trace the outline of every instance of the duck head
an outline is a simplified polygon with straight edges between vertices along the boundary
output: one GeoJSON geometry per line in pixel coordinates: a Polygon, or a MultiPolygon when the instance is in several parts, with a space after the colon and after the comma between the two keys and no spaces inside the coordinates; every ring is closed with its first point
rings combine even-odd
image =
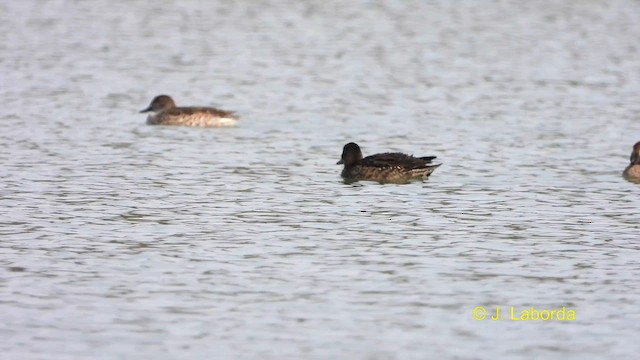
{"type": "Polygon", "coordinates": [[[157,112],[173,108],[176,106],[173,100],[170,96],[166,95],[159,95],[153,99],[148,107],[140,111],[140,113],[151,112],[157,112]]]}
{"type": "Polygon", "coordinates": [[[355,143],[352,142],[345,145],[344,144],[343,151],[341,156],[341,160],[336,163],[339,164],[343,164],[346,166],[350,166],[361,160],[363,158],[361,150],[359,146],[355,143]]]}
{"type": "Polygon", "coordinates": [[[640,141],[633,146],[633,150],[630,156],[630,163],[634,165],[640,165],[640,141]]]}

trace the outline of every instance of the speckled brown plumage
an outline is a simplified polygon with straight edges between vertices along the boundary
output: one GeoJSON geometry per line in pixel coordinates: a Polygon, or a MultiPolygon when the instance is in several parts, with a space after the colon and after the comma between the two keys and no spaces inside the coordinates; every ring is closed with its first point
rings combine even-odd
{"type": "Polygon", "coordinates": [[[151,112],[147,119],[147,124],[154,125],[174,125],[198,127],[221,127],[234,125],[237,121],[237,117],[233,112],[207,107],[177,107],[171,97],[164,95],[160,95],[153,99],[148,108],[141,111],[141,113],[146,112],[151,112]]]}
{"type": "Polygon", "coordinates": [[[368,180],[381,182],[404,183],[416,179],[427,179],[434,170],[442,164],[431,164],[436,156],[416,157],[401,153],[384,153],[363,157],[359,146],[354,143],[349,143],[344,146],[342,156],[338,164],[345,164],[341,176],[349,181],[368,180]]]}
{"type": "Polygon", "coordinates": [[[630,163],[623,172],[624,178],[628,180],[633,182],[640,183],[640,142],[637,142],[634,146],[632,152],[630,156],[630,163]]]}

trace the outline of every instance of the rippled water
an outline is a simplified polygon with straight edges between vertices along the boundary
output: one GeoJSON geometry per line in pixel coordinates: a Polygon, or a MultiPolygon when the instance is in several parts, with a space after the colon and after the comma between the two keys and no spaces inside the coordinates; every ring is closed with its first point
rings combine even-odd
{"type": "Polygon", "coordinates": [[[595,1],[429,2],[418,1],[204,2],[17,1],[0,3],[0,91],[4,104],[0,113],[0,245],[0,350],[6,359],[162,358],[277,359],[336,359],[515,358],[636,358],[640,328],[639,186],[621,178],[633,143],[640,139],[640,21],[640,2],[595,1]],[[443,164],[428,181],[405,185],[343,184],[336,164],[344,142],[358,141],[366,154],[392,150],[439,157],[443,164]],[[160,92],[172,95],[180,105],[213,105],[241,112],[241,125],[227,130],[147,126],[138,111],[160,92]],[[470,312],[478,305],[546,309],[575,309],[577,321],[475,321],[470,312]]]}

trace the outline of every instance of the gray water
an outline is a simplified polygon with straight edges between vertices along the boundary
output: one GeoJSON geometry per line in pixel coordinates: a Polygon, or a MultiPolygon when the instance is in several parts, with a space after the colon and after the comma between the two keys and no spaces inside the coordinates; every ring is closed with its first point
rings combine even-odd
{"type": "Polygon", "coordinates": [[[61,1],[5,1],[0,4],[0,122],[0,350],[3,359],[370,359],[487,358],[538,359],[636,358],[640,328],[639,186],[620,177],[634,142],[640,140],[640,3],[636,1],[273,1],[79,2],[61,1]],[[358,141],[366,155],[391,150],[438,157],[443,164],[427,182],[398,185],[341,182],[336,161],[348,141],[358,141]],[[160,93],[171,94],[179,105],[210,105],[238,111],[243,119],[235,129],[208,129],[146,126],[139,111],[160,93]],[[575,310],[576,321],[477,321],[471,317],[475,306],[575,310]]]}

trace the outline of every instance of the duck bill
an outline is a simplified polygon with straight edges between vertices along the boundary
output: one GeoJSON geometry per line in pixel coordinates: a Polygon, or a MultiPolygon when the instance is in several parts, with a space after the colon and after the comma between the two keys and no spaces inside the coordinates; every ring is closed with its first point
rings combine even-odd
{"type": "Polygon", "coordinates": [[[150,108],[152,107],[150,106],[144,109],[139,111],[139,113],[144,113],[149,112],[153,109],[150,108]]]}
{"type": "Polygon", "coordinates": [[[344,159],[339,160],[336,164],[338,165],[341,164],[344,164],[344,159]]]}

